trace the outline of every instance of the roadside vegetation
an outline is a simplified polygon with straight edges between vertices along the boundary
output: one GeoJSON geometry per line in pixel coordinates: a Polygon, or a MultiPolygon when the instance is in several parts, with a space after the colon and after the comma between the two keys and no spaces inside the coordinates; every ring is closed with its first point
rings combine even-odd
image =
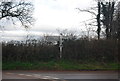
{"type": "Polygon", "coordinates": [[[88,62],[84,63],[83,62],[67,61],[63,60],[61,61],[57,61],[41,62],[3,62],[3,70],[37,70],[48,71],[46,70],[53,71],[117,71],[120,65],[120,64],[116,63],[107,63],[103,64],[99,62],[91,62],[93,63],[88,62]]]}
{"type": "Polygon", "coordinates": [[[16,45],[11,43],[1,45],[3,46],[3,53],[2,57],[3,63],[2,69],[5,70],[74,70],[78,71],[83,70],[118,70],[119,63],[118,54],[118,46],[117,48],[118,43],[114,40],[93,40],[89,41],[86,39],[77,39],[75,40],[65,40],[63,43],[64,48],[63,46],[62,58],[60,60],[59,55],[59,45],[55,45],[44,43],[45,44],[38,42],[40,43],[36,43],[20,44],[17,43],[16,45]]]}
{"type": "MultiPolygon", "coordinates": [[[[7,43],[3,41],[2,46],[2,69],[5,70],[78,70],[76,71],[85,70],[118,70],[120,63],[120,58],[119,60],[120,54],[120,49],[119,51],[120,43],[120,2],[119,2],[112,0],[101,2],[101,0],[98,0],[97,3],[96,7],[90,8],[86,10],[78,8],[75,8],[82,12],[84,11],[90,13],[96,17],[91,20],[96,20],[89,23],[85,23],[86,30],[83,35],[79,32],[79,37],[73,33],[64,31],[63,32],[59,31],[59,37],[61,37],[61,42],[60,40],[55,44],[51,42],[47,41],[42,41],[33,39],[28,36],[27,36],[25,41],[13,41],[7,42],[7,43]],[[63,45],[63,49],[60,53],[60,46],[62,47],[63,45]],[[63,39],[62,37],[67,37],[67,39],[63,39]],[[92,34],[95,32],[96,36],[92,34]],[[94,13],[93,9],[94,10],[96,11],[94,13]],[[94,31],[94,27],[95,25],[95,29],[94,31]]],[[[31,25],[34,19],[32,18],[32,14],[28,14],[33,11],[33,7],[34,6],[29,3],[25,4],[25,2],[20,3],[15,5],[15,3],[11,2],[0,2],[0,7],[3,12],[0,12],[2,14],[0,18],[0,20],[4,18],[5,17],[9,20],[14,20],[11,18],[15,17],[19,19],[21,23],[25,28],[29,28],[29,24],[31,25]],[[24,7],[27,6],[28,4],[28,7],[24,7]]]]}

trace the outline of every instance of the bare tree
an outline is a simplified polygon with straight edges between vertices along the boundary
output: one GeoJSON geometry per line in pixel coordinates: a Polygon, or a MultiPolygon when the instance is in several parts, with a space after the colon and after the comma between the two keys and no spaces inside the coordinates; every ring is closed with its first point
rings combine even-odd
{"type": "Polygon", "coordinates": [[[115,38],[120,40],[120,2],[118,2],[117,7],[115,12],[115,16],[113,25],[114,27],[113,31],[114,37],[115,38]]]}
{"type": "Polygon", "coordinates": [[[97,23],[96,27],[97,25],[97,29],[98,39],[100,39],[101,27],[101,23],[105,28],[106,38],[109,39],[111,39],[113,35],[112,33],[114,28],[113,27],[113,22],[115,7],[115,2],[117,1],[112,0],[106,1],[108,0],[103,1],[101,0],[97,0],[97,12],[98,10],[97,15],[94,11],[93,13],[93,7],[92,10],[86,9],[87,10],[82,10],[78,8],[80,11],[88,12],[92,14],[93,15],[95,15],[97,23]]]}
{"type": "Polygon", "coordinates": [[[74,40],[78,37],[75,32],[77,31],[74,31],[66,29],[60,30],[61,29],[56,29],[60,36],[62,33],[63,39],[66,39],[69,40],[67,39],[74,40]]]}
{"type": "Polygon", "coordinates": [[[30,2],[26,2],[21,0],[22,1],[12,2],[0,2],[0,20],[1,20],[5,18],[9,20],[12,20],[13,24],[17,21],[20,21],[22,25],[26,28],[27,28],[31,25],[33,24],[33,20],[34,20],[32,16],[32,13],[34,9],[32,4],[30,2]]]}
{"type": "MultiPolygon", "coordinates": [[[[98,41],[100,39],[101,25],[100,21],[101,23],[101,18],[100,20],[101,16],[100,18],[101,12],[101,6],[99,1],[97,1],[97,7],[93,7],[89,9],[84,9],[76,8],[80,11],[83,12],[87,12],[93,15],[93,17],[94,15],[97,23],[97,25],[93,25],[93,26],[97,26],[97,27],[98,41]],[[98,10],[98,12],[95,11],[98,10]]],[[[92,23],[89,24],[92,25],[92,23]]]]}
{"type": "Polygon", "coordinates": [[[101,6],[99,1],[98,3],[98,9],[97,20],[97,24],[98,28],[97,29],[98,39],[100,39],[101,26],[101,21],[100,17],[101,13],[101,6]]]}
{"type": "Polygon", "coordinates": [[[108,39],[112,38],[112,31],[113,27],[112,29],[113,25],[112,27],[113,22],[113,18],[115,7],[115,1],[111,2],[110,1],[108,2],[104,2],[106,3],[101,2],[102,10],[103,20],[102,18],[103,26],[104,24],[106,31],[105,29],[106,35],[107,40],[108,39]]]}
{"type": "Polygon", "coordinates": [[[89,42],[90,40],[93,35],[91,37],[91,33],[94,33],[96,31],[93,29],[94,28],[87,25],[89,24],[85,23],[86,34],[87,32],[86,37],[88,38],[89,42]]]}

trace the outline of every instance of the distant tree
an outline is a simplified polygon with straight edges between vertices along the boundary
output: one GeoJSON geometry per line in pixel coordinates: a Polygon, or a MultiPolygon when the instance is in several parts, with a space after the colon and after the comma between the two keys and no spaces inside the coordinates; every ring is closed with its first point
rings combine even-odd
{"type": "Polygon", "coordinates": [[[97,14],[95,10],[94,12],[92,11],[96,9],[94,8],[95,9],[92,8],[91,10],[87,9],[85,10],[84,8],[84,10],[77,8],[78,9],[81,11],[89,12],[90,13],[96,17],[95,20],[96,18],[97,23],[96,27],[97,25],[97,29],[98,39],[100,39],[101,27],[102,24],[105,28],[105,34],[107,39],[111,39],[113,36],[113,34],[112,34],[114,27],[113,29],[114,25],[113,27],[114,19],[113,21],[115,9],[115,2],[117,2],[113,0],[112,2],[111,0],[107,1],[105,0],[104,2],[100,0],[97,0],[97,8],[96,6],[97,10],[97,14]]]}
{"type": "MultiPolygon", "coordinates": [[[[95,29],[94,31],[93,27],[90,26],[85,23],[86,35],[85,39],[86,38],[90,41],[92,36],[94,35],[91,36],[91,33],[94,33],[95,29]]],[[[99,39],[99,38],[98,37],[98,39],[99,39]]]]}
{"type": "Polygon", "coordinates": [[[99,1],[98,3],[98,9],[97,20],[97,24],[98,28],[97,29],[98,39],[100,39],[101,26],[101,21],[100,17],[101,13],[101,6],[99,1]]]}
{"type": "Polygon", "coordinates": [[[103,24],[105,27],[106,37],[107,39],[111,39],[112,37],[113,21],[113,16],[114,18],[113,14],[114,16],[115,6],[115,1],[111,2],[110,1],[108,2],[103,3],[105,2],[101,2],[102,10],[103,19],[102,20],[103,24]]]}
{"type": "Polygon", "coordinates": [[[33,6],[30,2],[22,1],[23,0],[19,1],[13,2],[15,1],[11,2],[0,2],[0,20],[1,20],[5,18],[9,20],[12,20],[13,24],[17,21],[20,21],[22,25],[26,28],[28,28],[31,24],[32,26],[33,20],[32,13],[34,8],[33,7],[33,6]]]}
{"type": "Polygon", "coordinates": [[[76,31],[72,31],[67,29],[62,29],[64,30],[57,29],[57,31],[59,34],[60,35],[64,36],[63,37],[63,41],[64,39],[69,40],[75,40],[77,37],[76,33],[74,32],[76,31]]]}
{"type": "Polygon", "coordinates": [[[97,1],[97,7],[93,7],[89,9],[83,9],[77,8],[78,10],[83,12],[87,12],[93,15],[93,17],[94,15],[97,23],[97,25],[92,25],[92,23],[91,23],[88,25],[97,26],[97,33],[98,37],[97,35],[99,41],[100,37],[101,27],[101,21],[100,17],[101,13],[101,5],[99,1],[97,1]],[[97,10],[96,11],[96,9],[97,9],[97,10]],[[99,12],[96,12],[97,11],[99,12]]]}
{"type": "Polygon", "coordinates": [[[115,12],[115,16],[114,25],[114,29],[115,37],[120,40],[120,2],[118,2],[116,11],[115,12]]]}

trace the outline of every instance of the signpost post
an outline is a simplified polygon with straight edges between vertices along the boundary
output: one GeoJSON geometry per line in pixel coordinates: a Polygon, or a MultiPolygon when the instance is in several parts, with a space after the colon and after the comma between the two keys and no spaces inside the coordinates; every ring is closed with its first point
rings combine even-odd
{"type": "Polygon", "coordinates": [[[60,40],[58,41],[60,41],[59,45],[60,51],[60,60],[62,58],[62,54],[63,44],[62,45],[63,41],[62,38],[63,40],[62,34],[61,32],[60,36],[60,40]]]}

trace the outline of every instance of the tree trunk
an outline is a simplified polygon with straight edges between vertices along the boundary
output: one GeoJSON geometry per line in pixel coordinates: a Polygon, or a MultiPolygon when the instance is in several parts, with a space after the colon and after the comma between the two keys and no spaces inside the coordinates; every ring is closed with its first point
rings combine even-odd
{"type": "Polygon", "coordinates": [[[101,23],[100,17],[101,9],[100,2],[98,2],[98,10],[97,21],[98,27],[97,31],[98,37],[98,41],[100,38],[100,30],[101,32],[100,21],[101,23]]]}

